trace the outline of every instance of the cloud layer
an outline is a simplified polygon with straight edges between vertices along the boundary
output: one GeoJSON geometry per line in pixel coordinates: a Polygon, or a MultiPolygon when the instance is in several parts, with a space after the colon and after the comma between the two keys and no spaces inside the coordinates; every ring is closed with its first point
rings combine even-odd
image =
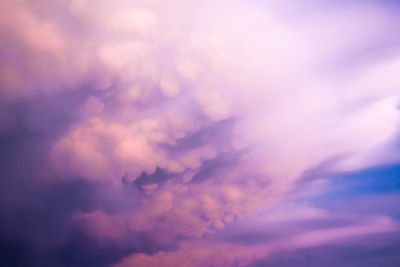
{"type": "Polygon", "coordinates": [[[1,246],[10,248],[6,264],[52,266],[158,266],[216,266],[267,264],[269,256],[284,251],[339,243],[350,238],[398,231],[398,224],[392,213],[378,209],[366,215],[334,214],[327,207],[317,207],[309,202],[316,194],[329,191],[330,180],[337,176],[385,165],[395,166],[399,159],[398,149],[400,64],[399,41],[395,33],[400,27],[397,6],[392,3],[360,3],[356,1],[325,3],[311,1],[304,6],[292,1],[191,1],[168,0],[161,3],[152,0],[134,1],[73,0],[32,2],[11,0],[0,8],[0,82],[1,210],[1,246]],[[251,229],[257,229],[267,237],[274,228],[277,236],[253,242],[251,229]],[[318,228],[320,223],[333,225],[325,229],[318,228]]]}

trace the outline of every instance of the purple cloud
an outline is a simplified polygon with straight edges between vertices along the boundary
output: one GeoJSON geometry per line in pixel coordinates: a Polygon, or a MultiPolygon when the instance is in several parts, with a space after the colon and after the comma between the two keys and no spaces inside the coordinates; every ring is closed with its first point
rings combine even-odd
{"type": "Polygon", "coordinates": [[[399,40],[393,33],[399,26],[397,10],[383,3],[318,3],[313,1],[301,6],[292,1],[261,3],[257,1],[175,1],[113,1],[71,0],[37,3],[21,0],[5,3],[0,12],[0,147],[1,201],[0,246],[7,249],[6,265],[73,266],[211,266],[265,264],[281,252],[343,244],[350,239],[398,232],[398,222],[392,208],[381,207],[377,198],[351,206],[350,211],[335,213],[325,207],[318,207],[306,201],[326,191],[333,177],[374,167],[398,163],[399,85],[399,40]],[[358,206],[379,205],[375,213],[364,214],[358,206]]]}

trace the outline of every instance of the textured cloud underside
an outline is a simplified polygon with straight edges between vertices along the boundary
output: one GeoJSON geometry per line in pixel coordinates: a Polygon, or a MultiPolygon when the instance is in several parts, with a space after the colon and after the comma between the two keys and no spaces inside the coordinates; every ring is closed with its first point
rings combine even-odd
{"type": "MultiPolygon", "coordinates": [[[[49,145],[47,165],[36,179],[44,187],[62,181],[80,180],[108,188],[100,197],[115,198],[114,205],[122,208],[75,211],[70,220],[100,242],[129,243],[129,237],[143,232],[147,240],[161,248],[172,246],[182,237],[196,239],[215,232],[245,215],[284,200],[288,192],[312,170],[319,169],[324,176],[395,162],[399,158],[391,144],[398,132],[399,114],[400,55],[392,45],[397,42],[388,31],[400,22],[393,12],[372,5],[352,3],[344,6],[315,4],[299,7],[292,1],[261,3],[257,1],[144,1],[72,1],[6,1],[0,11],[0,34],[6,38],[0,48],[0,96],[5,108],[0,114],[0,129],[12,132],[19,118],[8,112],[17,104],[40,98],[71,99],[67,104],[57,106],[24,120],[24,127],[34,133],[50,127],[46,119],[47,113],[75,114],[70,121],[49,145]]],[[[212,244],[189,241],[176,252],[160,252],[153,257],[135,253],[120,266],[159,266],[162,261],[174,266],[186,256],[187,266],[203,260],[224,266],[240,259],[240,264],[246,264],[255,257],[266,256],[273,245],[251,249],[218,244],[216,249],[228,254],[214,255],[212,244]],[[239,251],[234,256],[226,251],[239,251]]],[[[279,242],[278,247],[302,247],[322,239],[330,240],[333,234],[313,232],[279,242]]],[[[353,226],[339,231],[342,235],[379,232],[392,229],[393,224],[382,219],[363,226],[353,226]]]]}

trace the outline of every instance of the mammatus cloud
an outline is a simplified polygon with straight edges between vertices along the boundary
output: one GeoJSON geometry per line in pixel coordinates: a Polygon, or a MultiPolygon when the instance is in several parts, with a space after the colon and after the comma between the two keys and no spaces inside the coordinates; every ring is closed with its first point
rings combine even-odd
{"type": "MultiPolygon", "coordinates": [[[[299,184],[308,179],[327,179],[335,174],[359,171],[363,169],[398,162],[398,152],[395,145],[399,124],[399,66],[398,39],[391,33],[399,28],[398,11],[379,3],[316,3],[300,6],[292,1],[261,3],[257,1],[151,1],[103,1],[80,0],[36,3],[15,0],[5,3],[0,12],[0,58],[0,128],[2,135],[3,156],[12,163],[2,167],[8,192],[2,213],[21,221],[24,215],[9,213],[8,208],[19,206],[30,211],[29,203],[35,203],[44,214],[57,210],[54,221],[46,222],[51,225],[65,219],[62,237],[50,244],[38,244],[34,233],[30,233],[33,244],[40,247],[40,260],[58,249],[50,260],[57,262],[63,254],[72,261],[68,264],[85,264],[82,258],[74,258],[75,248],[85,242],[73,236],[77,231],[96,244],[98,251],[110,249],[110,258],[100,263],[87,256],[86,264],[126,266],[159,266],[161,262],[175,266],[210,266],[247,265],[264,258],[274,251],[320,245],[352,237],[397,230],[397,222],[384,215],[371,215],[365,223],[359,222],[316,231],[313,226],[271,242],[247,246],[208,238],[224,232],[229,225],[258,211],[283,202],[294,196],[313,194],[308,192],[297,195],[299,184]],[[26,188],[32,194],[17,200],[26,188]],[[68,194],[76,195],[76,202],[70,203],[68,194]],[[51,192],[62,186],[60,197],[51,192]],[[48,198],[58,204],[43,204],[48,198]]],[[[267,227],[274,218],[285,217],[284,221],[297,221],[297,215],[311,214],[308,219],[335,217],[329,212],[306,206],[293,209],[280,208],[263,222],[267,227]]],[[[325,190],[318,182],[313,190],[325,190]]],[[[12,220],[3,223],[12,229],[12,220]]]]}

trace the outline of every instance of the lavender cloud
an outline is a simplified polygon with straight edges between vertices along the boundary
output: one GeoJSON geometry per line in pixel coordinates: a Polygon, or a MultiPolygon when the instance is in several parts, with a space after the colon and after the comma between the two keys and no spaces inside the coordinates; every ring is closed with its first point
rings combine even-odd
{"type": "MultiPolygon", "coordinates": [[[[70,256],[87,264],[101,264],[80,258],[75,248],[92,241],[96,244],[91,257],[96,258],[97,251],[110,251],[110,259],[103,259],[104,266],[117,262],[125,266],[136,265],[155,266],[164,260],[175,266],[184,257],[188,265],[204,261],[204,267],[211,262],[223,266],[238,261],[244,265],[281,247],[294,249],[328,243],[337,235],[364,234],[392,231],[397,223],[386,217],[372,218],[370,224],[339,227],[332,230],[309,230],[270,244],[263,244],[254,248],[204,241],[204,236],[216,234],[239,218],[286,200],[306,176],[329,178],[332,174],[356,171],[370,167],[398,162],[398,150],[392,145],[398,134],[399,115],[398,40],[390,32],[399,27],[397,12],[377,3],[361,4],[356,1],[346,4],[326,4],[313,2],[301,7],[291,1],[261,3],[257,1],[163,1],[100,1],[80,0],[36,3],[14,0],[5,4],[0,11],[0,33],[3,37],[0,46],[0,126],[3,163],[1,167],[5,194],[2,210],[11,220],[2,224],[17,231],[12,219],[23,222],[24,213],[9,211],[20,206],[29,213],[36,210],[54,217],[47,220],[49,231],[60,221],[64,221],[61,231],[47,244],[36,244],[38,234],[33,233],[24,246],[41,248],[40,256],[58,249],[70,256]],[[47,193],[56,204],[45,204],[47,193]],[[229,255],[228,250],[238,251],[238,258],[229,255]],[[78,199],[70,204],[67,195],[78,199]],[[224,252],[217,256],[213,246],[224,252]],[[83,233],[82,241],[74,233],[83,233]]],[[[299,206],[300,215],[321,216],[325,212],[309,207],[299,206]]],[[[284,206],[278,212],[269,214],[269,220],[288,215],[284,206]]],[[[43,222],[32,215],[25,215],[33,221],[32,232],[43,222]]]]}

